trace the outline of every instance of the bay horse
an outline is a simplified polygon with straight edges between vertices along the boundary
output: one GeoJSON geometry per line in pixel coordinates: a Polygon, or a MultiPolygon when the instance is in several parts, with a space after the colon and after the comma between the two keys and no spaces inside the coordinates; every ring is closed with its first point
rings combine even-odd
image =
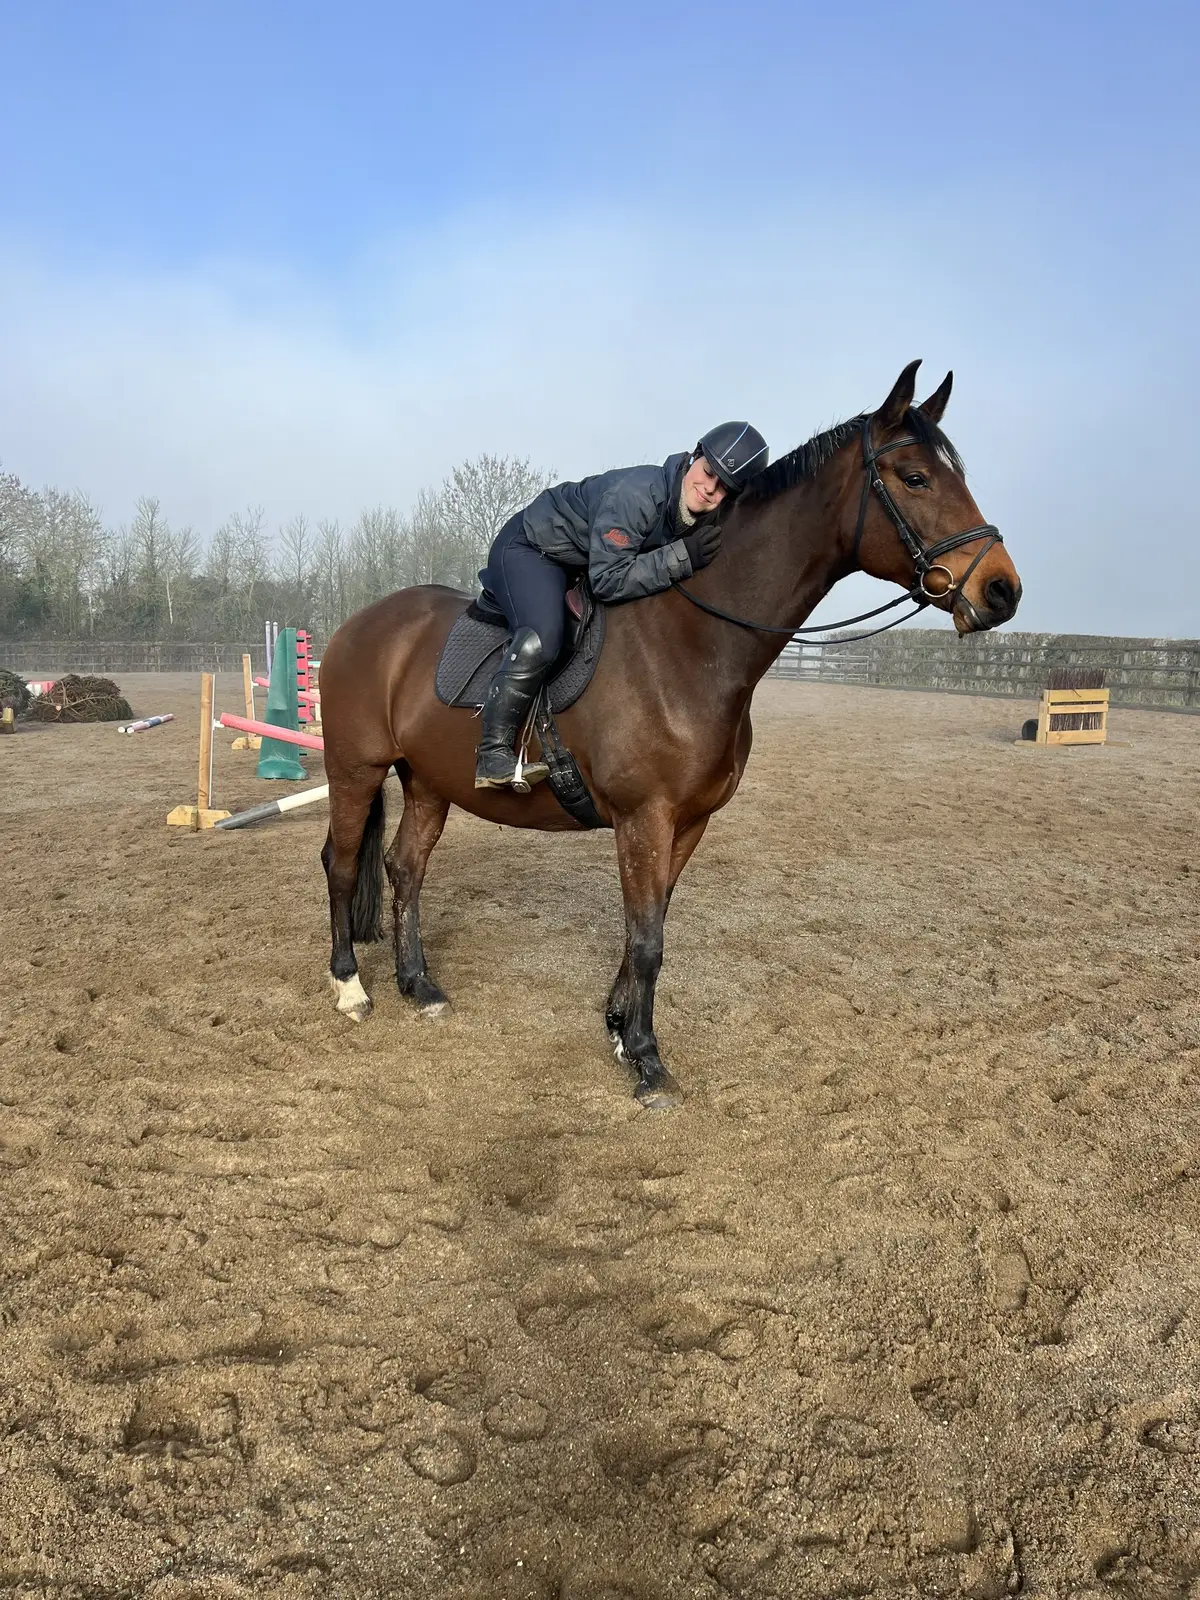
{"type": "MultiPolygon", "coordinates": [[[[685,584],[608,611],[606,639],[594,676],[581,698],[558,718],[563,741],[575,757],[601,817],[615,832],[626,927],[625,953],[606,1003],[605,1018],[617,1055],[637,1072],[635,1095],[650,1110],[678,1104],[682,1091],[660,1058],[654,1027],[655,988],[662,960],[664,919],[675,884],[715,812],[734,796],[751,750],[751,694],[787,639],[840,578],[857,569],[901,586],[918,602],[950,612],[960,635],[993,627],[1014,616],[1022,586],[996,529],[983,523],[956,451],[938,427],[951,391],[952,375],[922,404],[913,406],[918,361],[906,366],[882,406],[825,431],[764,470],[729,507],[718,557],[685,584]]],[[[400,991],[431,1017],[449,1004],[426,966],[419,925],[419,897],[427,864],[452,804],[499,825],[555,831],[579,829],[544,783],[528,795],[474,787],[477,720],[469,709],[445,707],[434,693],[435,668],[442,645],[470,597],[443,586],[422,586],[396,592],[352,616],[331,638],[319,668],[331,820],[322,858],[328,881],[332,935],[330,971],[340,1013],[361,1022],[372,1007],[358,973],[353,943],[379,938],[383,867],[394,894],[395,971],[400,991]],[[383,782],[393,768],[403,784],[404,813],[386,856],[382,856],[383,782]]]]}

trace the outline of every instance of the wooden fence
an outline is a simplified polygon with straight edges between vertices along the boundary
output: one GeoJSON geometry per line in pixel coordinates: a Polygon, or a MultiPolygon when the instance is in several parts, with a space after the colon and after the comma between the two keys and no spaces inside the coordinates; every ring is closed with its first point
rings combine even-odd
{"type": "Polygon", "coordinates": [[[790,642],[772,669],[774,675],[806,681],[915,689],[1035,699],[1047,685],[1051,668],[1071,666],[1104,667],[1112,704],[1200,712],[1200,640],[1157,639],[1006,632],[959,637],[947,630],[901,629],[874,639],[818,644],[790,642]]]}
{"type": "MultiPolygon", "coordinates": [[[[1006,632],[960,637],[946,630],[904,628],[872,639],[820,644],[789,643],[772,669],[773,675],[806,681],[928,690],[1035,699],[1047,684],[1051,668],[1065,666],[1104,667],[1112,704],[1200,712],[1200,641],[1006,632]]],[[[0,666],[33,678],[73,672],[115,675],[137,672],[240,671],[242,653],[251,653],[255,672],[265,672],[264,643],[205,643],[26,640],[0,643],[0,666]]]]}
{"type": "Polygon", "coordinates": [[[194,643],[138,641],[42,640],[0,641],[0,668],[17,672],[30,679],[76,673],[119,677],[122,673],[203,672],[241,672],[242,654],[250,653],[255,673],[266,673],[265,648],[263,638],[251,643],[194,643]]]}

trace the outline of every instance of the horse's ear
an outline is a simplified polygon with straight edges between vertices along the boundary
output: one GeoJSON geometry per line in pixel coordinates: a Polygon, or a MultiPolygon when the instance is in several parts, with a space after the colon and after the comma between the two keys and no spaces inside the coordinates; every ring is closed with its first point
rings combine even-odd
{"type": "Polygon", "coordinates": [[[901,426],[914,400],[916,372],[921,363],[919,359],[908,364],[901,373],[887,399],[874,415],[881,431],[887,431],[901,426]]]}
{"type": "Polygon", "coordinates": [[[934,393],[917,407],[934,425],[939,423],[946,409],[952,388],[953,380],[953,372],[949,371],[942,383],[934,393]]]}

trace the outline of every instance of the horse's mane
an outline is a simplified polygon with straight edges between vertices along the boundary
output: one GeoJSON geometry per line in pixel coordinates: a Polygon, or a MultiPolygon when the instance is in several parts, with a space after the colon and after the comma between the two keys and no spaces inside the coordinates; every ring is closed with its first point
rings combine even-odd
{"type": "MultiPolygon", "coordinates": [[[[773,498],[805,480],[811,479],[842,447],[859,434],[870,419],[871,413],[863,413],[837,424],[807,441],[765,468],[746,485],[741,498],[749,500],[763,500],[773,498]]],[[[905,423],[921,444],[960,476],[965,476],[965,468],[956,448],[941,430],[916,406],[907,412],[905,423]]]]}

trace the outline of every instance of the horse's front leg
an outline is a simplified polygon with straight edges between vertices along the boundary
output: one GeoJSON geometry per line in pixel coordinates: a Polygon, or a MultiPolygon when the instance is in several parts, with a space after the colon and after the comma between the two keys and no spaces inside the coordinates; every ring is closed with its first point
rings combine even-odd
{"type": "MultiPolygon", "coordinates": [[[[630,981],[630,944],[628,937],[622,962],[605,1004],[605,1022],[618,1059],[622,1061],[626,1055],[622,1036],[629,1007],[630,981]]],[[[669,874],[663,911],[664,920],[670,904],[673,891],[685,865],[702,837],[710,819],[708,814],[682,828],[675,836],[672,844],[669,874]]]]}
{"type": "Polygon", "coordinates": [[[628,1059],[638,1072],[637,1099],[649,1109],[666,1109],[679,1104],[683,1097],[678,1085],[660,1058],[653,1023],[655,991],[662,960],[664,919],[675,882],[707,826],[707,816],[677,832],[670,811],[648,806],[614,823],[626,919],[626,948],[623,962],[606,1005],[606,1020],[620,1056],[628,1059]]]}

